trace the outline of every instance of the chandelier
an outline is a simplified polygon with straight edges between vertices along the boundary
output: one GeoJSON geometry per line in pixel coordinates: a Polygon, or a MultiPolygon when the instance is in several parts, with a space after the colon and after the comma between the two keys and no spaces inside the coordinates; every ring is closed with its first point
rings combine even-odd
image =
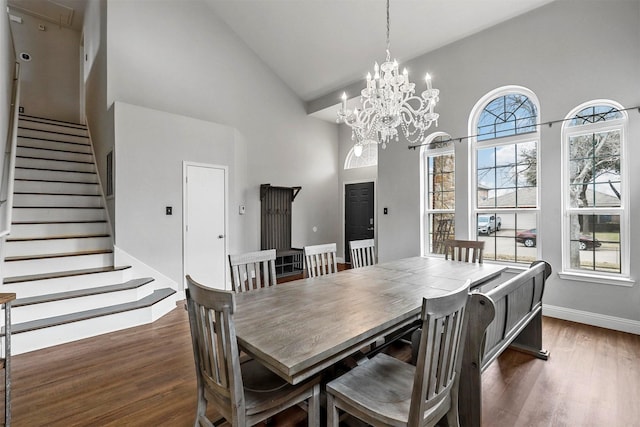
{"type": "Polygon", "coordinates": [[[347,109],[347,95],[343,92],[341,108],[338,112],[337,123],[344,123],[351,127],[355,154],[361,153],[364,144],[375,143],[381,144],[384,150],[391,139],[399,140],[398,133],[399,126],[402,130],[404,136],[410,143],[423,142],[425,132],[435,121],[436,127],[439,114],[434,112],[434,108],[439,99],[439,90],[432,88],[430,75],[426,74],[426,90],[419,96],[415,96],[415,84],[409,82],[406,67],[400,75],[399,70],[399,63],[395,60],[391,61],[389,31],[390,27],[389,10],[389,0],[386,4],[387,23],[386,42],[387,46],[385,62],[380,66],[375,62],[373,78],[369,72],[366,78],[366,87],[361,92],[361,108],[347,109]]]}

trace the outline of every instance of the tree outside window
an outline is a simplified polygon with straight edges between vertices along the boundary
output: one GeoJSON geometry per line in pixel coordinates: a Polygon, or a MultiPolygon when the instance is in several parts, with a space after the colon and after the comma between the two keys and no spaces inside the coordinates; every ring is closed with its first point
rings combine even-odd
{"type": "Polygon", "coordinates": [[[624,135],[625,116],[613,105],[592,105],[581,109],[567,121],[564,127],[565,155],[565,223],[565,239],[564,264],[565,270],[611,274],[624,274],[625,268],[623,242],[626,217],[624,194],[625,190],[621,164],[624,135]]]}
{"type": "Polygon", "coordinates": [[[424,201],[423,228],[423,246],[425,252],[440,254],[444,253],[443,240],[455,238],[455,223],[454,219],[455,203],[455,163],[454,146],[450,136],[442,132],[438,132],[429,136],[425,141],[422,151],[422,171],[425,193],[423,197],[424,201]]]}

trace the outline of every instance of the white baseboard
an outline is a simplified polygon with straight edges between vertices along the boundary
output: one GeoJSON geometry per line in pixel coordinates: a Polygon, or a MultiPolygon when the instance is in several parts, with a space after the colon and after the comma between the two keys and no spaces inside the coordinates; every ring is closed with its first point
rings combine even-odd
{"type": "Polygon", "coordinates": [[[633,320],[616,317],[583,311],[555,306],[543,305],[543,315],[556,318],[614,330],[640,335],[640,321],[633,320]]]}
{"type": "Polygon", "coordinates": [[[161,289],[159,288],[169,287],[179,292],[184,293],[179,284],[167,276],[161,273],[155,269],[114,245],[114,265],[130,265],[136,274],[147,277],[153,277],[156,284],[155,289],[161,289]]]}

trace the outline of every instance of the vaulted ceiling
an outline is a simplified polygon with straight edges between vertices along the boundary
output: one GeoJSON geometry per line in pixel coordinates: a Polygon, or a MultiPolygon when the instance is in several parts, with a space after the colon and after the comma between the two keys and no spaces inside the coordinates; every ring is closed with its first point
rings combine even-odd
{"type": "MultiPolygon", "coordinates": [[[[304,101],[311,101],[362,79],[372,67],[374,61],[382,62],[385,58],[386,38],[386,0],[203,0],[222,21],[241,39],[304,101]]],[[[392,56],[401,63],[549,3],[554,0],[390,0],[390,35],[392,56]]],[[[50,21],[81,31],[84,10],[88,0],[7,0],[10,6],[50,21]]],[[[130,1],[185,1],[181,0],[125,0],[130,1]]]]}
{"type": "MultiPolygon", "coordinates": [[[[373,66],[374,61],[382,62],[385,58],[386,40],[386,0],[205,0],[216,14],[304,101],[310,101],[362,79],[373,66]]],[[[390,0],[390,26],[391,54],[401,63],[551,2],[551,0],[390,0]]]]}

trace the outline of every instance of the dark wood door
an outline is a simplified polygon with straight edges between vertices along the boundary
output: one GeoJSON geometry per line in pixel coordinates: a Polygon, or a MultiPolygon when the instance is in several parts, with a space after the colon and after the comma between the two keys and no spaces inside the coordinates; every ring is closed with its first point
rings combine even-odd
{"type": "Polygon", "coordinates": [[[350,257],[349,242],[353,240],[370,239],[374,237],[374,182],[365,182],[367,183],[347,184],[345,187],[345,262],[350,263],[350,257]]]}

